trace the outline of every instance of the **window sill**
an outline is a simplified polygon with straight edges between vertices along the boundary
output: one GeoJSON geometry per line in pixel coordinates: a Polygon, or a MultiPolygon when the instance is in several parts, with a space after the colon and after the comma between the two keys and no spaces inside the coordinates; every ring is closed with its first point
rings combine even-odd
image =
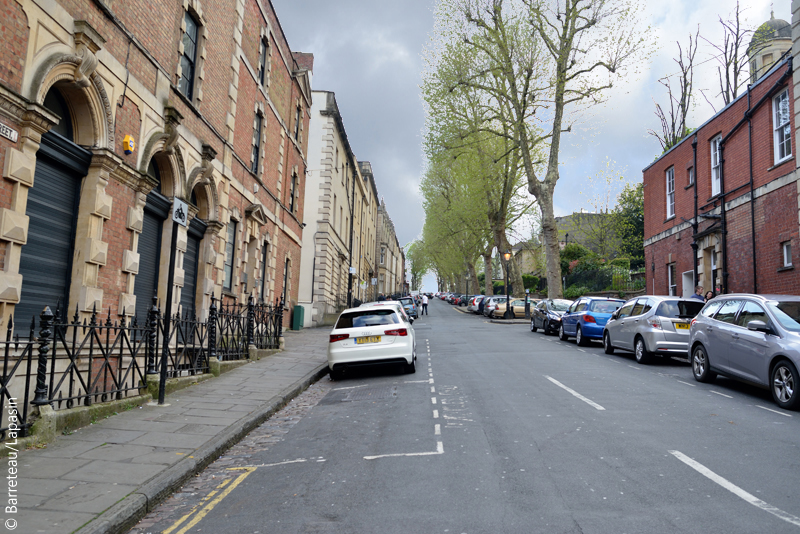
{"type": "Polygon", "coordinates": [[[677,217],[674,215],[672,215],[668,217],[664,220],[664,223],[666,223],[670,221],[675,219],[677,217]]]}
{"type": "Polygon", "coordinates": [[[794,156],[790,156],[790,157],[775,163],[773,166],[767,169],[767,173],[781,166],[786,163],[794,160],[794,156]]]}
{"type": "Polygon", "coordinates": [[[236,296],[230,289],[225,289],[223,288],[222,292],[222,296],[225,296],[233,298],[237,298],[237,294],[236,296]]]}
{"type": "Polygon", "coordinates": [[[794,269],[793,265],[788,265],[790,266],[785,266],[777,269],[777,273],[778,272],[790,271],[794,269]]]}
{"type": "Polygon", "coordinates": [[[684,187],[684,190],[687,190],[694,187],[695,184],[693,183],[690,184],[684,187]]]}

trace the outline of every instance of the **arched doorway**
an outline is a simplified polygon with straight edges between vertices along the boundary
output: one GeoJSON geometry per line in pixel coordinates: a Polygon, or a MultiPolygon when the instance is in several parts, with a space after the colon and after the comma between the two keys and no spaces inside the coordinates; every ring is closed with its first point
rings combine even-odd
{"type": "Polygon", "coordinates": [[[134,294],[136,298],[136,315],[140,325],[146,319],[148,310],[152,307],[152,299],[157,290],[161,259],[161,248],[163,228],[163,223],[169,217],[171,203],[162,193],[162,174],[158,156],[154,156],[150,161],[147,174],[159,184],[147,195],[144,209],[142,231],[138,238],[139,270],[134,281],[134,294]]]}
{"type": "Polygon", "coordinates": [[[79,201],[82,181],[87,174],[92,154],[75,143],[72,116],[67,103],[58,88],[53,86],[44,98],[44,106],[61,117],[59,124],[43,135],[38,153],[33,187],[29,189],[26,214],[29,218],[27,243],[21,248],[19,272],[23,277],[20,302],[15,306],[15,317],[17,324],[26,325],[32,316],[38,317],[46,305],[54,309],[59,302],[61,314],[65,314],[69,300],[79,201]]]}

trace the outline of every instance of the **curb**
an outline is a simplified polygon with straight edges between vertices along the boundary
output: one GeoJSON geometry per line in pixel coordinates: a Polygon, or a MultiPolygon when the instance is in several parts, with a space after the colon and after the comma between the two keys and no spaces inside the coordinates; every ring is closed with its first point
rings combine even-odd
{"type": "Polygon", "coordinates": [[[288,387],[239,421],[227,427],[219,434],[201,447],[193,454],[193,458],[186,458],[155,477],[76,531],[75,534],[95,534],[124,533],[130,529],[192,476],[201,471],[249,433],[286,405],[311,385],[328,374],[328,363],[323,363],[304,379],[288,387]]]}
{"type": "Polygon", "coordinates": [[[520,324],[529,325],[530,321],[526,319],[490,319],[490,322],[496,324],[504,324],[508,325],[513,324],[520,324]]]}

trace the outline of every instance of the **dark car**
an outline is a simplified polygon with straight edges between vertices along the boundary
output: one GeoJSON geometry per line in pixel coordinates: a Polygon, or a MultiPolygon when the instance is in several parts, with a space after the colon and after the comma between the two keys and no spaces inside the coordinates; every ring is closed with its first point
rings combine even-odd
{"type": "Polygon", "coordinates": [[[558,332],[561,325],[561,317],[569,308],[573,301],[562,299],[546,299],[539,302],[531,311],[531,321],[530,328],[532,332],[536,332],[540,327],[546,335],[558,332]]]}

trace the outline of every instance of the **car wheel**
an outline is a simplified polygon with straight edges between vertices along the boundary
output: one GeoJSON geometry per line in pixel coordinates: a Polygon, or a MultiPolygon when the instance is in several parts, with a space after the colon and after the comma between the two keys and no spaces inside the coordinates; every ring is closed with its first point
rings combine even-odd
{"type": "Polygon", "coordinates": [[[533,319],[531,319],[530,326],[531,333],[532,332],[536,333],[538,329],[535,325],[535,323],[533,319]]]}
{"type": "Polygon", "coordinates": [[[603,339],[603,344],[604,352],[607,354],[614,354],[614,347],[611,345],[609,333],[605,331],[603,339]]]}
{"type": "Polygon", "coordinates": [[[713,381],[717,374],[710,370],[710,365],[708,357],[704,348],[702,345],[698,345],[692,352],[691,361],[693,374],[695,379],[700,382],[709,382],[713,381]]]}
{"type": "Polygon", "coordinates": [[[634,350],[637,363],[642,364],[646,364],[650,363],[652,358],[652,354],[647,350],[643,338],[639,337],[635,340],[634,350]]]}
{"type": "Polygon", "coordinates": [[[576,344],[580,346],[587,346],[589,343],[589,339],[582,335],[582,331],[579,325],[576,329],[576,344]]]}
{"type": "Polygon", "coordinates": [[[568,337],[566,334],[564,330],[563,323],[559,329],[558,335],[560,340],[565,341],[569,340],[568,339],[568,337]]]}
{"type": "Polygon", "coordinates": [[[796,367],[789,360],[782,360],[777,363],[773,369],[771,374],[772,394],[774,401],[782,408],[789,410],[796,410],[799,405],[797,387],[799,377],[796,367]]]}

